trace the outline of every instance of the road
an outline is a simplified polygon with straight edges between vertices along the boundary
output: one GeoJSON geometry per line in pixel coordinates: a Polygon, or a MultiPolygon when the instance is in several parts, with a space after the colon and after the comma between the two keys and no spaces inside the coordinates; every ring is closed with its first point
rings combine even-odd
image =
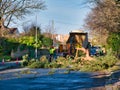
{"type": "Polygon", "coordinates": [[[10,62],[0,62],[0,71],[3,70],[12,68],[16,68],[20,67],[20,65],[21,61],[12,61],[10,62]]]}

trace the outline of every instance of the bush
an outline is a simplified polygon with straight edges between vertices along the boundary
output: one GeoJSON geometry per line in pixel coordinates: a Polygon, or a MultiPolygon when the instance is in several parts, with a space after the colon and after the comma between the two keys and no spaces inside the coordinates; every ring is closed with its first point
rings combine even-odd
{"type": "Polygon", "coordinates": [[[11,56],[1,56],[0,59],[1,62],[4,58],[5,61],[10,61],[11,60],[11,56]]]}
{"type": "Polygon", "coordinates": [[[46,63],[48,63],[48,60],[46,56],[45,55],[41,57],[40,56],[40,61],[46,63]]]}
{"type": "Polygon", "coordinates": [[[119,57],[120,53],[120,32],[116,33],[113,33],[110,35],[109,36],[107,40],[107,41],[109,48],[111,48],[116,56],[119,57]]]}
{"type": "Polygon", "coordinates": [[[23,60],[21,64],[22,67],[28,66],[28,60],[23,60]]]}
{"type": "Polygon", "coordinates": [[[48,68],[60,68],[61,66],[61,64],[59,64],[55,61],[51,62],[48,66],[48,68]]]}
{"type": "Polygon", "coordinates": [[[51,39],[47,37],[43,37],[42,40],[42,44],[46,47],[47,47],[51,46],[53,42],[52,39],[51,39]]]}
{"type": "Polygon", "coordinates": [[[35,61],[37,62],[33,62],[30,66],[27,67],[32,68],[44,68],[45,63],[39,62],[41,61],[35,61]]]}
{"type": "Polygon", "coordinates": [[[46,56],[42,56],[39,60],[36,61],[35,59],[30,60],[28,64],[28,67],[33,68],[48,68],[49,66],[48,60],[47,60],[46,56]]]}
{"type": "Polygon", "coordinates": [[[35,62],[37,61],[35,59],[31,59],[30,61],[29,59],[28,66],[29,66],[35,62]]]}
{"type": "Polygon", "coordinates": [[[23,56],[22,57],[23,60],[28,60],[28,54],[27,54],[23,56]]]}
{"type": "Polygon", "coordinates": [[[118,60],[113,54],[109,51],[106,56],[98,57],[97,56],[96,61],[88,61],[88,63],[85,63],[81,69],[79,70],[84,71],[98,71],[108,69],[114,66],[118,60]]]}
{"type": "Polygon", "coordinates": [[[57,58],[56,62],[59,67],[64,68],[68,68],[70,64],[70,63],[72,60],[71,59],[67,59],[63,57],[58,57],[60,58],[57,58]]]}
{"type": "Polygon", "coordinates": [[[22,67],[28,66],[28,54],[27,54],[23,56],[22,55],[23,60],[21,64],[22,67]]]}
{"type": "MultiPolygon", "coordinates": [[[[112,53],[110,50],[107,54],[107,55],[99,57],[96,57],[96,60],[90,60],[92,61],[84,60],[83,60],[80,58],[73,60],[69,59],[69,60],[63,57],[60,57],[55,60],[57,61],[53,61],[49,63],[46,57],[47,56],[42,56],[39,60],[35,61],[37,60],[33,59],[28,62],[27,58],[26,60],[27,56],[24,56],[23,62],[23,66],[29,65],[28,66],[28,67],[33,68],[68,68],[70,70],[75,70],[86,71],[90,71],[88,72],[92,71],[96,71],[107,70],[110,68],[114,67],[116,63],[118,60],[112,53]]],[[[116,67],[115,68],[116,70],[116,67]]]]}

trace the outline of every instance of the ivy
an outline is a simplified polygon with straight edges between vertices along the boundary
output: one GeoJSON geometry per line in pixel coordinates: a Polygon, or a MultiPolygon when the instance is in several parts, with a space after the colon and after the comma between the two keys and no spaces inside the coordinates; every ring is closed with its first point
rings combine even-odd
{"type": "Polygon", "coordinates": [[[40,48],[42,45],[41,40],[38,39],[36,43],[35,37],[31,36],[25,36],[20,38],[19,39],[19,43],[23,44],[27,44],[25,45],[30,46],[40,48]]]}
{"type": "Polygon", "coordinates": [[[109,48],[110,48],[115,52],[117,52],[114,54],[118,54],[116,55],[120,54],[120,32],[116,33],[112,33],[111,36],[110,34],[107,41],[109,48]]]}

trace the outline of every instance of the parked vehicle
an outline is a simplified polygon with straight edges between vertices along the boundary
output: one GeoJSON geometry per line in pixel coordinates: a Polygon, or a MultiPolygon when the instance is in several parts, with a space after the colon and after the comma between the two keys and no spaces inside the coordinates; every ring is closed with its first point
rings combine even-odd
{"type": "Polygon", "coordinates": [[[93,56],[100,56],[104,55],[104,54],[101,47],[99,46],[92,46],[90,50],[90,55],[93,56]]]}

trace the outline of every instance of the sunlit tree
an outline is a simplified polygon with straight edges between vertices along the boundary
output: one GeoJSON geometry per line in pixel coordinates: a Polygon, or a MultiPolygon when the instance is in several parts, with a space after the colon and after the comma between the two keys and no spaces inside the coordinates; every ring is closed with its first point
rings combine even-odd
{"type": "Polygon", "coordinates": [[[87,18],[86,19],[86,24],[85,26],[90,30],[92,34],[96,34],[96,36],[99,36],[98,39],[102,39],[101,40],[102,43],[106,43],[104,42],[102,42],[102,41],[106,39],[107,38],[106,36],[111,33],[115,32],[119,32],[120,30],[119,31],[120,25],[120,8],[118,7],[119,3],[118,4],[116,3],[120,0],[115,1],[117,0],[90,0],[93,4],[94,2],[94,7],[92,7],[92,9],[90,13],[89,13],[87,18]]]}
{"type": "Polygon", "coordinates": [[[13,21],[17,19],[24,18],[27,14],[31,14],[35,12],[36,10],[39,11],[45,9],[45,6],[44,1],[40,0],[0,0],[0,30],[4,28],[8,27],[8,25],[9,25],[11,21],[13,21]]]}
{"type": "Polygon", "coordinates": [[[45,6],[43,1],[41,0],[1,0],[0,3],[0,17],[4,19],[5,22],[7,19],[7,23],[6,26],[8,26],[10,22],[13,18],[13,17],[16,18],[24,17],[25,15],[33,13],[35,10],[41,10],[45,9],[45,6]]]}

